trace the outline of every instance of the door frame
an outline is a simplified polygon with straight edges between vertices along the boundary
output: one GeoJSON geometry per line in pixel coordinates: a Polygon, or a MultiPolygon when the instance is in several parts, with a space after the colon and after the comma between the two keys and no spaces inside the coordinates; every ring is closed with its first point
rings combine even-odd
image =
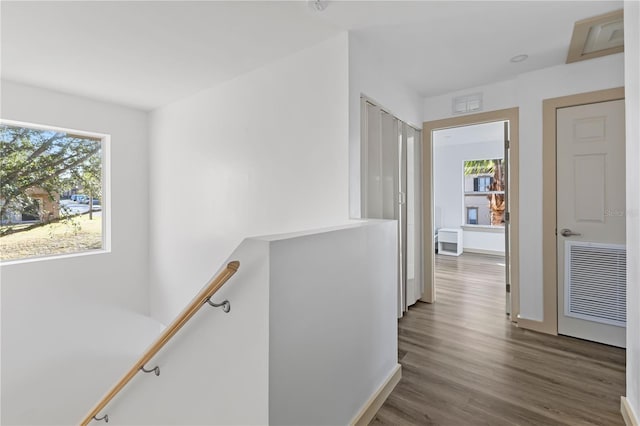
{"type": "Polygon", "coordinates": [[[556,149],[557,145],[556,134],[557,117],[556,112],[559,108],[570,107],[624,99],[624,87],[613,88],[543,100],[543,166],[542,181],[543,233],[542,237],[543,265],[543,321],[529,320],[518,320],[526,328],[554,335],[558,334],[558,300],[557,293],[558,289],[557,268],[557,241],[556,231],[557,227],[556,178],[556,149]]]}
{"type": "Polygon", "coordinates": [[[509,121],[510,127],[510,152],[509,179],[510,245],[511,303],[511,321],[516,321],[520,312],[519,293],[519,177],[519,107],[512,108],[448,118],[439,120],[424,122],[422,135],[423,139],[422,165],[423,175],[423,214],[424,268],[423,272],[424,280],[424,294],[421,300],[428,303],[436,302],[435,287],[435,276],[434,272],[435,256],[434,250],[435,240],[433,229],[434,225],[433,172],[433,131],[450,128],[500,121],[509,121]]]}

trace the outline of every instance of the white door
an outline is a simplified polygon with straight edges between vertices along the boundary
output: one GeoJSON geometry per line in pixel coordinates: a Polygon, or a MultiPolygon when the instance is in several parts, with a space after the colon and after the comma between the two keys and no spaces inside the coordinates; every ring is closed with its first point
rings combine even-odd
{"type": "Polygon", "coordinates": [[[625,151],[624,100],[612,101],[557,109],[557,242],[558,264],[558,333],[621,347],[625,347],[626,293],[625,202],[625,151]]]}

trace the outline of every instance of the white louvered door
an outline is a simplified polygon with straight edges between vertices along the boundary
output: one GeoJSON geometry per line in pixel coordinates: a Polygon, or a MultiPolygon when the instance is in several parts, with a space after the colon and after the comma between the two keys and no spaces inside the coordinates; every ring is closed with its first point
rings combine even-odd
{"type": "Polygon", "coordinates": [[[624,100],[613,101],[564,108],[557,110],[557,223],[558,265],[558,333],[625,348],[626,293],[625,202],[625,177],[624,100]]]}

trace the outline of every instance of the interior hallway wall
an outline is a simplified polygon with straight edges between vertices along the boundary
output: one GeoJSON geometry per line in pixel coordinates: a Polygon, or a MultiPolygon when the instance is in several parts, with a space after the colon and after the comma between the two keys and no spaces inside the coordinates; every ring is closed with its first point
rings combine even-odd
{"type": "Polygon", "coordinates": [[[626,151],[627,239],[627,366],[626,374],[627,390],[626,396],[630,405],[635,412],[636,420],[640,420],[640,236],[640,173],[638,169],[640,162],[640,127],[639,123],[640,109],[640,3],[633,1],[625,1],[624,7],[625,67],[626,151]]]}
{"type": "Polygon", "coordinates": [[[190,300],[245,237],[316,228],[344,223],[348,218],[348,36],[344,33],[328,40],[212,88],[154,111],[151,115],[151,147],[150,151],[151,181],[151,310],[154,317],[166,323],[190,300]]]}
{"type": "Polygon", "coordinates": [[[147,113],[142,111],[58,92],[2,80],[2,118],[30,123],[111,135],[111,198],[106,200],[111,213],[111,252],[77,256],[68,256],[8,265],[4,264],[1,270],[3,327],[12,322],[5,317],[5,306],[32,306],[36,300],[57,304],[63,311],[65,305],[82,304],[81,299],[91,299],[94,303],[118,305],[145,314],[149,313],[148,296],[148,154],[147,113]]]}
{"type": "Polygon", "coordinates": [[[483,92],[483,111],[519,107],[520,144],[519,149],[519,173],[520,183],[519,190],[521,203],[519,207],[520,223],[520,314],[522,318],[541,321],[543,312],[542,259],[542,101],[545,99],[623,86],[624,82],[624,58],[622,53],[595,59],[557,66],[522,74],[515,79],[490,85],[473,88],[424,99],[424,121],[437,120],[453,116],[451,109],[452,97],[472,93],[483,92]]]}
{"type": "Polygon", "coordinates": [[[395,80],[393,76],[387,75],[373,53],[370,46],[365,45],[356,35],[349,34],[349,177],[349,214],[351,218],[361,218],[361,130],[360,99],[362,94],[371,99],[380,107],[386,108],[398,118],[420,130],[422,128],[423,100],[414,90],[395,80]]]}

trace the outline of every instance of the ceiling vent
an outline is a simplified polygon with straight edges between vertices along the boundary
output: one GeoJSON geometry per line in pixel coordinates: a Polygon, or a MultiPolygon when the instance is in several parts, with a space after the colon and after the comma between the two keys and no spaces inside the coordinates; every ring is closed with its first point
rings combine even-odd
{"type": "Polygon", "coordinates": [[[579,21],[575,23],[572,37],[566,63],[570,63],[621,52],[624,50],[624,37],[623,10],[616,11],[579,21]]]}
{"type": "Polygon", "coordinates": [[[452,105],[452,112],[454,115],[458,114],[462,114],[474,112],[478,112],[482,110],[482,93],[477,93],[473,94],[460,96],[453,98],[452,105]]]}

